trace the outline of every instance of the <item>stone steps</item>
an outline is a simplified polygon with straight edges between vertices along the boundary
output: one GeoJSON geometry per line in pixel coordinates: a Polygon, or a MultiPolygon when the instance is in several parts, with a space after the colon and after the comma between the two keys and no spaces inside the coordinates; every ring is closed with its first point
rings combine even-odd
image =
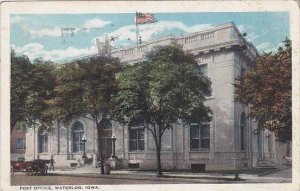
{"type": "Polygon", "coordinates": [[[257,162],[256,168],[273,168],[275,169],[276,167],[275,162],[264,159],[259,159],[257,162]]]}

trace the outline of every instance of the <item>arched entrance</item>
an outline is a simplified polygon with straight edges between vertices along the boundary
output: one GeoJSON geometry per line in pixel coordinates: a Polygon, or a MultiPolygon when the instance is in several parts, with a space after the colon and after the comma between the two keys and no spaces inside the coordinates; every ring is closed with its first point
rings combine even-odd
{"type": "Polygon", "coordinates": [[[101,144],[102,152],[102,156],[104,160],[105,160],[111,157],[112,155],[112,126],[111,122],[107,119],[105,119],[100,122],[100,128],[102,128],[102,134],[100,144],[101,144]]]}

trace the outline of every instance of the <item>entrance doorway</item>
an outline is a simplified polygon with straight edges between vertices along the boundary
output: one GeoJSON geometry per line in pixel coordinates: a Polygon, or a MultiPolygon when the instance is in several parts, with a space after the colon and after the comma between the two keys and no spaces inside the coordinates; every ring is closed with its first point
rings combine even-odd
{"type": "Polygon", "coordinates": [[[101,142],[100,142],[102,150],[102,156],[104,160],[105,160],[111,157],[112,153],[112,125],[110,121],[106,119],[102,120],[101,123],[102,133],[101,138],[101,142]]]}

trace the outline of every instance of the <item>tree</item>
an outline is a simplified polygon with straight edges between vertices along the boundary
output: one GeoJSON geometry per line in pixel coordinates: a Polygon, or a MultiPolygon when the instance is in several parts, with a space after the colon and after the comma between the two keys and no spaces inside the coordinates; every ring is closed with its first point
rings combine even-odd
{"type": "Polygon", "coordinates": [[[278,52],[274,54],[270,53],[266,53],[258,57],[255,61],[255,67],[251,69],[242,76],[237,78],[237,82],[235,85],[236,89],[237,101],[250,105],[250,116],[256,118],[264,127],[269,129],[275,133],[278,140],[284,142],[291,140],[292,136],[292,98],[291,100],[292,92],[292,77],[291,46],[290,39],[285,39],[285,50],[281,47],[278,48],[278,52]]]}
{"type": "Polygon", "coordinates": [[[98,145],[101,164],[101,173],[104,174],[104,160],[102,152],[102,146],[100,141],[102,137],[102,126],[101,121],[109,118],[113,106],[112,97],[117,91],[116,75],[120,68],[120,64],[119,60],[111,57],[102,56],[67,64],[61,67],[58,74],[57,83],[55,90],[55,98],[49,101],[49,105],[52,105],[51,115],[55,118],[66,124],[76,117],[82,117],[91,119],[96,124],[98,131],[98,145]]]}
{"type": "Polygon", "coordinates": [[[164,47],[157,47],[147,55],[147,61],[133,65],[125,67],[118,77],[119,92],[115,97],[116,106],[114,112],[115,120],[125,125],[129,125],[139,120],[143,121],[144,127],[150,131],[155,141],[157,161],[157,176],[162,175],[160,154],[161,156],[161,139],[165,131],[172,128],[174,124],[181,120],[187,123],[192,122],[198,122],[209,121],[211,110],[204,105],[205,97],[210,95],[211,91],[210,87],[211,83],[208,78],[201,74],[198,68],[198,65],[193,56],[184,52],[180,46],[176,45],[169,45],[164,47]]]}
{"type": "Polygon", "coordinates": [[[56,85],[56,77],[57,69],[54,63],[50,61],[46,61],[41,58],[38,58],[33,61],[33,67],[31,71],[32,75],[32,89],[29,94],[27,98],[26,106],[30,112],[31,120],[33,123],[37,121],[39,124],[51,129],[53,128],[53,122],[55,119],[50,115],[48,113],[51,108],[52,107],[48,105],[48,101],[54,97],[54,89],[56,85]]]}
{"type": "Polygon", "coordinates": [[[12,49],[11,56],[11,133],[16,126],[25,127],[33,124],[37,122],[37,121],[41,124],[47,125],[49,127],[52,123],[52,119],[45,113],[49,108],[47,104],[47,100],[53,96],[53,91],[55,84],[55,76],[54,72],[55,68],[51,61],[45,61],[41,59],[36,59],[32,64],[26,55],[19,56],[18,57],[12,49]]]}

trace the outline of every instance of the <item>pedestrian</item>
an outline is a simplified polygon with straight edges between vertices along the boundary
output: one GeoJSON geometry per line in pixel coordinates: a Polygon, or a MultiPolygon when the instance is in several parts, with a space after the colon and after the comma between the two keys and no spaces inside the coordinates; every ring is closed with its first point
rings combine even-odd
{"type": "Polygon", "coordinates": [[[53,158],[53,156],[52,154],[50,161],[50,166],[49,170],[51,170],[51,168],[52,168],[54,172],[54,164],[55,162],[53,158]]]}

